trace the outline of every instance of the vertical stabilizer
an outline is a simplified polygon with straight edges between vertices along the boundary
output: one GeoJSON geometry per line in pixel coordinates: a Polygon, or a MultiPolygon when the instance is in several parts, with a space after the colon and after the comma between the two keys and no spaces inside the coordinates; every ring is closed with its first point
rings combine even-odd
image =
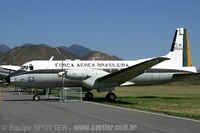
{"type": "Polygon", "coordinates": [[[181,28],[177,28],[177,31],[176,29],[172,44],[170,52],[167,56],[171,58],[170,62],[171,61],[174,65],[185,67],[190,66],[192,66],[192,60],[191,56],[190,45],[188,35],[187,29],[181,28]]]}

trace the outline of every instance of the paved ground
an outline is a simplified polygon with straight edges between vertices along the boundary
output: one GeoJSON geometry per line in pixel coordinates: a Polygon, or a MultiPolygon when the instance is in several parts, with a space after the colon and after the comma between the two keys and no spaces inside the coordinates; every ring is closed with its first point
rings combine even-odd
{"type": "Polygon", "coordinates": [[[3,101],[0,105],[0,133],[17,132],[53,132],[51,133],[58,132],[88,132],[86,133],[99,131],[106,132],[122,132],[129,133],[127,132],[136,133],[198,133],[200,130],[200,121],[198,121],[167,116],[135,110],[129,110],[121,108],[117,108],[94,103],[90,102],[72,102],[62,103],[57,100],[51,100],[32,101],[32,95],[18,95],[14,93],[8,89],[4,89],[2,96],[3,101]]]}

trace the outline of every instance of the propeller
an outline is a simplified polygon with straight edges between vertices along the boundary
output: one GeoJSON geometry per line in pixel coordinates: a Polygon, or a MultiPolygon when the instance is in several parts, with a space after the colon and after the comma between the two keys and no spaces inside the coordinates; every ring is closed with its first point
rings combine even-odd
{"type": "Polygon", "coordinates": [[[62,73],[62,87],[60,92],[61,96],[61,100],[63,103],[64,99],[64,74],[65,76],[64,72],[65,74],[63,67],[63,59],[62,62],[62,72],[59,73],[62,73]]]}
{"type": "Polygon", "coordinates": [[[9,74],[5,79],[8,84],[10,84],[10,79],[11,71],[11,67],[9,70],[9,74]]]}

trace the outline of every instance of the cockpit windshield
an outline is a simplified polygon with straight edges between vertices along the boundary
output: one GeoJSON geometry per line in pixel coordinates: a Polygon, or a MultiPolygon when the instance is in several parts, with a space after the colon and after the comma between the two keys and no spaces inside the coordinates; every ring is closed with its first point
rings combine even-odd
{"type": "Polygon", "coordinates": [[[23,66],[19,69],[21,70],[25,70],[27,67],[28,66],[23,66]]]}
{"type": "Polygon", "coordinates": [[[22,70],[30,71],[28,70],[34,70],[33,65],[30,64],[29,66],[23,66],[19,69],[22,70]]]}

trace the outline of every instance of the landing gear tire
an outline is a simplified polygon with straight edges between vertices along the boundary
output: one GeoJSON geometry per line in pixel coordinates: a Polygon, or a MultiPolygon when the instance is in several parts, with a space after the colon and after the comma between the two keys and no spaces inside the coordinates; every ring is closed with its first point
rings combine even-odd
{"type": "Polygon", "coordinates": [[[88,101],[89,100],[93,99],[93,93],[89,92],[88,91],[85,95],[85,97],[88,101]]]}
{"type": "Polygon", "coordinates": [[[109,93],[106,95],[106,99],[109,101],[115,101],[116,99],[116,95],[113,93],[109,93]]]}
{"type": "Polygon", "coordinates": [[[34,95],[33,98],[33,100],[38,101],[40,100],[40,96],[38,95],[34,95]]]}

